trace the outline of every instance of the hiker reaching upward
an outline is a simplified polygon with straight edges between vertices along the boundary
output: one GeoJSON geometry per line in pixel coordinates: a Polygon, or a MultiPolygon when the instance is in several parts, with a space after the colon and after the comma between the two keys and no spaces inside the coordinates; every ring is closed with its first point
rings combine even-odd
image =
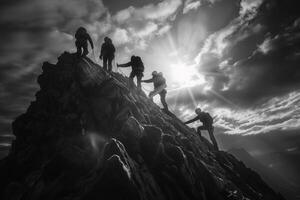
{"type": "Polygon", "coordinates": [[[168,112],[168,106],[166,102],[166,97],[167,91],[165,90],[166,86],[166,80],[161,72],[159,74],[157,71],[153,71],[152,74],[152,78],[147,80],[142,80],[141,82],[149,83],[153,82],[154,86],[154,91],[150,92],[148,97],[152,99],[155,95],[159,94],[160,95],[160,99],[163,106],[166,112],[167,110],[168,112]]]}
{"type": "Polygon", "coordinates": [[[111,39],[107,37],[104,38],[104,43],[102,44],[101,49],[100,59],[103,60],[103,67],[104,69],[109,71],[110,73],[112,70],[112,62],[115,56],[115,48],[113,44],[111,39]]]}
{"type": "Polygon", "coordinates": [[[117,64],[117,67],[132,67],[132,71],[129,78],[133,81],[133,79],[136,75],[137,79],[137,87],[141,89],[141,80],[143,76],[144,68],[143,62],[142,61],[140,57],[138,56],[132,55],[131,58],[130,62],[123,64],[117,64]]]}
{"type": "Polygon", "coordinates": [[[195,112],[197,115],[196,117],[184,123],[187,124],[200,120],[201,121],[203,125],[197,128],[197,132],[201,137],[201,130],[207,130],[209,134],[211,140],[216,150],[219,150],[218,147],[216,140],[213,133],[214,131],[213,123],[213,119],[208,112],[204,112],[199,108],[198,107],[195,111],[195,112]]]}
{"type": "Polygon", "coordinates": [[[81,27],[79,28],[78,28],[75,34],[75,38],[76,38],[75,44],[77,48],[77,53],[78,57],[83,57],[87,55],[89,53],[88,48],[88,40],[90,44],[92,49],[94,49],[94,46],[91,38],[89,34],[88,34],[86,29],[82,27],[81,27]],[[82,51],[83,49],[83,53],[82,51]]]}

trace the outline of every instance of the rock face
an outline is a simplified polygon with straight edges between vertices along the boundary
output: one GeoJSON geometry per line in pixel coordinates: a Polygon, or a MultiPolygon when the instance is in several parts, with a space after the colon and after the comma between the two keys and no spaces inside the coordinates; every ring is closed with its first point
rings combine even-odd
{"type": "Polygon", "coordinates": [[[283,198],[264,183],[258,174],[248,168],[242,163],[226,152],[214,152],[211,144],[204,139],[197,136],[195,132],[170,113],[166,114],[131,83],[128,78],[116,73],[109,75],[89,59],[77,59],[73,54],[65,53],[60,56],[56,65],[48,63],[43,63],[43,72],[37,79],[41,89],[36,94],[36,100],[32,102],[27,111],[16,119],[13,124],[13,133],[16,137],[13,143],[8,157],[0,161],[0,198],[4,200],[64,200],[75,199],[89,200],[93,199],[126,200],[243,200],[278,200],[283,198]]]}

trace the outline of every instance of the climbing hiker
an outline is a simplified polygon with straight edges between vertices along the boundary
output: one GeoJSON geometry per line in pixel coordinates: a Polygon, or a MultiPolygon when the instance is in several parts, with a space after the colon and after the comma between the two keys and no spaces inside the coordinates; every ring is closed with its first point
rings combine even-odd
{"type": "Polygon", "coordinates": [[[75,34],[76,41],[75,44],[77,48],[77,53],[78,57],[84,57],[89,53],[88,48],[88,40],[90,44],[92,49],[94,49],[93,43],[91,38],[89,34],[88,34],[86,29],[82,27],[81,27],[79,28],[78,28],[75,34]],[[83,49],[83,53],[82,51],[83,49]]]}
{"type": "Polygon", "coordinates": [[[207,130],[209,134],[211,140],[216,150],[219,150],[216,140],[214,136],[213,118],[211,117],[209,113],[205,112],[204,112],[199,108],[198,107],[195,111],[195,113],[198,115],[193,119],[190,120],[184,123],[187,124],[200,120],[202,123],[204,125],[197,128],[197,132],[201,137],[201,130],[207,130]]]}
{"type": "Polygon", "coordinates": [[[111,72],[112,70],[112,62],[115,56],[115,48],[113,44],[111,39],[107,37],[104,38],[104,43],[102,44],[101,49],[100,59],[103,60],[103,68],[108,71],[111,72]]]}
{"type": "Polygon", "coordinates": [[[143,76],[144,68],[143,62],[142,61],[140,57],[138,56],[133,55],[132,57],[131,55],[131,61],[127,63],[123,64],[117,64],[117,67],[132,67],[132,71],[129,78],[133,81],[133,79],[136,75],[137,79],[137,86],[140,90],[141,88],[141,80],[143,76]]]}
{"type": "Polygon", "coordinates": [[[157,71],[153,71],[152,74],[152,78],[147,80],[142,80],[141,82],[149,83],[153,82],[154,86],[154,91],[150,92],[149,94],[149,98],[153,99],[154,96],[158,94],[160,95],[160,99],[163,106],[166,112],[167,110],[168,112],[168,106],[166,102],[166,96],[167,92],[165,88],[166,88],[166,80],[161,72],[159,74],[157,71]]]}

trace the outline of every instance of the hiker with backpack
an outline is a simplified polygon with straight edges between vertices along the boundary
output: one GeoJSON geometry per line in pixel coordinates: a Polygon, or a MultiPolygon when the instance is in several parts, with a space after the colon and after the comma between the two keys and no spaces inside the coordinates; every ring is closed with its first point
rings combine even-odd
{"type": "Polygon", "coordinates": [[[198,107],[195,111],[195,113],[198,115],[195,118],[188,121],[183,124],[188,124],[196,121],[199,120],[201,121],[203,125],[197,128],[197,132],[201,137],[201,130],[207,130],[209,134],[211,140],[216,150],[219,150],[216,140],[213,133],[214,131],[213,123],[213,119],[208,112],[204,112],[199,108],[198,107]]]}
{"type": "Polygon", "coordinates": [[[117,67],[132,67],[132,71],[129,78],[133,81],[133,79],[136,75],[137,79],[137,86],[140,90],[141,88],[141,80],[143,76],[144,68],[143,62],[142,61],[140,57],[138,56],[133,55],[131,58],[130,62],[123,64],[117,64],[117,67]]]}
{"type": "Polygon", "coordinates": [[[111,72],[112,70],[112,62],[115,56],[115,48],[113,44],[111,39],[107,37],[105,37],[104,40],[104,42],[101,47],[101,53],[99,58],[102,60],[103,60],[103,67],[106,71],[111,72]]]}
{"type": "Polygon", "coordinates": [[[157,71],[153,71],[152,74],[152,78],[147,80],[142,80],[141,82],[149,83],[153,82],[154,86],[154,91],[150,92],[149,94],[149,98],[153,99],[154,96],[158,94],[160,95],[160,99],[165,111],[168,111],[168,106],[166,102],[166,96],[167,92],[165,88],[166,88],[166,80],[161,72],[159,74],[157,71]]]}
{"type": "Polygon", "coordinates": [[[90,36],[87,32],[87,30],[83,27],[79,27],[76,32],[75,35],[75,39],[76,39],[75,43],[77,50],[77,56],[80,57],[84,57],[89,53],[88,48],[88,40],[90,44],[92,49],[94,49],[94,46],[92,40],[90,36]]]}

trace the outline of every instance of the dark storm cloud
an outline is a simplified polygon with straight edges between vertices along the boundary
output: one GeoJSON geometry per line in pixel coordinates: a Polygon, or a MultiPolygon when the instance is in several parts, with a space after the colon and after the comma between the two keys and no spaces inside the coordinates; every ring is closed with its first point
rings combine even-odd
{"type": "MultiPolygon", "coordinates": [[[[234,20],[226,27],[208,37],[197,58],[200,63],[199,72],[204,74],[211,84],[212,90],[229,99],[239,106],[248,107],[254,103],[264,99],[286,94],[299,89],[300,79],[300,70],[298,66],[300,61],[299,51],[300,53],[300,28],[299,24],[300,20],[300,9],[296,7],[292,1],[264,1],[260,7],[252,8],[244,4],[245,8],[241,7],[240,12],[240,16],[234,20]]],[[[206,95],[206,99],[210,100],[211,95],[206,95]]],[[[198,90],[196,88],[191,90],[198,90]]]]}
{"type": "Polygon", "coordinates": [[[249,1],[245,0],[240,2],[240,15],[226,26],[212,34],[206,39],[196,60],[199,64],[199,72],[205,76],[209,87],[206,91],[204,87],[198,86],[192,87],[178,95],[172,95],[168,101],[176,105],[175,111],[184,119],[190,118],[196,106],[202,107],[216,116],[216,125],[224,130],[223,132],[233,134],[252,134],[265,133],[277,130],[292,130],[300,126],[300,118],[298,106],[300,101],[299,91],[300,87],[300,70],[299,66],[300,60],[299,52],[300,40],[299,24],[300,20],[300,11],[293,1],[249,1]]]}
{"type": "Polygon", "coordinates": [[[73,49],[73,39],[72,35],[78,26],[87,25],[97,19],[101,18],[107,9],[103,6],[102,1],[94,0],[83,1],[79,0],[68,0],[64,1],[54,0],[49,1],[45,0],[18,0],[16,1],[5,1],[1,2],[0,13],[0,27],[1,31],[0,44],[0,107],[0,127],[1,134],[7,133],[10,129],[9,125],[14,118],[25,110],[29,103],[34,98],[34,94],[38,88],[36,81],[37,76],[41,71],[41,66],[44,61],[49,61],[55,62],[55,58],[63,51],[73,49]]]}
{"type": "Polygon", "coordinates": [[[300,57],[296,54],[299,52],[300,36],[298,20],[300,9],[296,9],[292,1],[283,3],[282,1],[265,1],[261,6],[255,18],[248,22],[246,30],[250,36],[244,36],[246,28],[242,27],[225,39],[229,44],[221,59],[229,59],[232,64],[229,68],[231,81],[228,84],[228,90],[222,93],[227,97],[239,98],[241,104],[253,104],[253,101],[284,94],[291,92],[299,88],[299,83],[300,70],[298,66],[300,57]],[[245,52],[237,56],[236,51],[245,52]],[[252,29],[259,29],[256,31],[252,29]],[[262,35],[262,37],[257,36],[262,35]]]}

